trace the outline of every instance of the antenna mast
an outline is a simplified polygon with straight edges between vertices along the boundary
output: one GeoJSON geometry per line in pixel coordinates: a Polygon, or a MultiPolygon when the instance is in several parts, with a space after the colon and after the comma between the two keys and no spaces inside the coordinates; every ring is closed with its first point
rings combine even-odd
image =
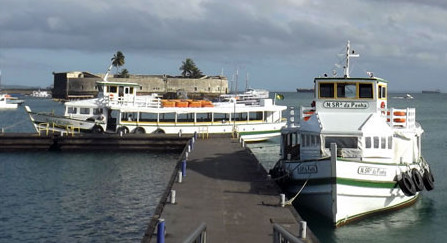
{"type": "Polygon", "coordinates": [[[350,57],[359,57],[359,54],[355,54],[355,52],[353,49],[351,52],[350,47],[350,42],[349,39],[347,43],[346,56],[346,65],[344,67],[344,77],[349,78],[350,76],[350,57]]]}

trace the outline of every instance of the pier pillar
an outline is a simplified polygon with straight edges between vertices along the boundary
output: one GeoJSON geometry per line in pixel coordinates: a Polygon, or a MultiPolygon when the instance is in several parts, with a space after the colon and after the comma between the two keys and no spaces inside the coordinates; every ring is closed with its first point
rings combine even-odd
{"type": "Polygon", "coordinates": [[[182,160],[181,164],[181,168],[182,176],[185,177],[186,175],[186,159],[184,160],[182,160]]]}
{"type": "Polygon", "coordinates": [[[171,204],[175,204],[176,202],[176,191],[175,190],[171,190],[170,199],[171,204]]]}
{"type": "Polygon", "coordinates": [[[164,219],[160,218],[158,221],[157,234],[157,243],[165,243],[165,223],[164,219]]]}
{"type": "Polygon", "coordinates": [[[300,221],[299,224],[300,222],[300,227],[299,238],[306,239],[307,235],[306,236],[307,226],[307,222],[305,221],[300,221]]]}
{"type": "Polygon", "coordinates": [[[285,207],[285,194],[280,194],[280,201],[281,207],[285,207]]]}

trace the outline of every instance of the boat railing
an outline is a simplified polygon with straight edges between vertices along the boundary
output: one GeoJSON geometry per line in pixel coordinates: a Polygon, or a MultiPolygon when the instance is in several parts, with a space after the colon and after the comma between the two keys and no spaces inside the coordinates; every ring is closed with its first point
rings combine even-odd
{"type": "Polygon", "coordinates": [[[184,243],[206,243],[207,241],[207,227],[206,223],[201,223],[198,228],[187,237],[183,242],[184,243]]]}
{"type": "Polygon", "coordinates": [[[301,106],[300,109],[300,120],[304,120],[305,121],[309,120],[311,116],[315,113],[315,108],[313,107],[305,107],[301,106]]]}
{"type": "Polygon", "coordinates": [[[397,109],[392,108],[387,111],[387,121],[390,126],[398,128],[406,128],[410,129],[414,128],[416,123],[415,113],[415,108],[397,109]]]}
{"type": "Polygon", "coordinates": [[[113,96],[109,96],[106,100],[107,101],[107,105],[112,106],[110,105],[119,106],[128,106],[147,107],[160,108],[161,106],[161,100],[158,98],[151,96],[131,96],[127,97],[123,96],[117,97],[113,96]]]}

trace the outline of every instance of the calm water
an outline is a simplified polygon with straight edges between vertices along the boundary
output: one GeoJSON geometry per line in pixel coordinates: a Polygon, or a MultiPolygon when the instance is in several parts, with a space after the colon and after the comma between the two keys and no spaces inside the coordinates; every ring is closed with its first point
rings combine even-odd
{"type": "MultiPolygon", "coordinates": [[[[116,153],[108,151],[97,153],[0,153],[0,242],[139,242],[171,174],[178,155],[174,154],[134,153],[116,153]]],[[[324,242],[445,242],[447,238],[447,198],[444,160],[447,156],[447,94],[413,94],[415,100],[389,99],[389,105],[397,108],[414,107],[418,110],[416,116],[426,132],[423,139],[423,154],[431,165],[435,178],[435,190],[430,192],[424,191],[419,201],[413,206],[402,210],[373,217],[340,228],[334,229],[311,214],[300,212],[319,239],[324,242]]],[[[4,128],[6,132],[32,132],[33,128],[22,106],[17,111],[0,111],[0,128],[4,128]]],[[[271,168],[279,157],[278,139],[263,143],[251,144],[252,149],[267,170],[271,168]]],[[[62,104],[47,100],[27,99],[26,103],[35,111],[49,111],[62,112],[62,104]]],[[[311,94],[294,93],[284,93],[285,99],[276,103],[286,105],[310,105],[311,94]]],[[[390,93],[390,97],[403,95],[390,93]]]]}
{"type": "MultiPolygon", "coordinates": [[[[178,154],[140,153],[104,151],[95,153],[78,153],[52,152],[0,153],[0,242],[140,242],[153,212],[174,168],[178,154]]],[[[32,132],[33,128],[23,108],[13,111],[0,111],[0,126],[7,132],[32,132]]],[[[29,99],[25,101],[34,110],[61,111],[62,104],[47,100],[29,99]]]]}
{"type": "MultiPolygon", "coordinates": [[[[445,161],[447,160],[447,94],[412,94],[413,100],[391,98],[404,95],[405,94],[390,94],[389,107],[401,108],[412,107],[416,108],[416,119],[421,124],[425,131],[422,142],[423,146],[423,155],[430,164],[435,177],[435,189],[429,192],[425,191],[415,205],[401,210],[379,215],[335,229],[329,225],[322,223],[321,219],[308,212],[299,212],[308,221],[308,225],[322,242],[447,242],[447,186],[445,161]]],[[[266,143],[251,145],[254,152],[267,169],[271,168],[278,157],[278,141],[271,141],[266,143]]],[[[312,99],[312,94],[286,93],[284,101],[279,101],[278,104],[295,105],[304,105],[309,106],[312,99]]]]}

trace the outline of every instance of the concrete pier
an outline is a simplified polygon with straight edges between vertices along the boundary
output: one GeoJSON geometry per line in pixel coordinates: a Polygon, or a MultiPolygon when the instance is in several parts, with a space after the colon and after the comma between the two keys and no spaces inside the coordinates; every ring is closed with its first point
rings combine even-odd
{"type": "MultiPolygon", "coordinates": [[[[248,149],[242,148],[237,140],[229,138],[214,138],[212,139],[198,139],[188,157],[186,164],[186,174],[180,184],[176,178],[180,174],[177,170],[181,168],[181,162],[172,175],[170,186],[166,190],[146,232],[142,242],[157,242],[157,221],[162,218],[166,229],[164,242],[182,242],[200,226],[206,223],[206,237],[209,242],[273,242],[273,223],[277,223],[296,236],[300,233],[299,223],[302,219],[292,206],[280,207],[280,190],[272,180],[268,178],[266,171],[248,149]],[[170,203],[170,193],[175,190],[175,204],[170,203]]],[[[307,227],[307,238],[302,242],[319,242],[307,227]]]]}
{"type": "Polygon", "coordinates": [[[129,150],[134,151],[182,151],[186,143],[190,140],[191,136],[166,135],[144,134],[146,135],[134,134],[126,134],[122,136],[115,134],[80,134],[60,136],[61,135],[44,135],[20,133],[14,134],[10,133],[0,134],[0,151],[21,151],[19,152],[28,151],[94,151],[98,150],[117,151],[129,150]]]}

